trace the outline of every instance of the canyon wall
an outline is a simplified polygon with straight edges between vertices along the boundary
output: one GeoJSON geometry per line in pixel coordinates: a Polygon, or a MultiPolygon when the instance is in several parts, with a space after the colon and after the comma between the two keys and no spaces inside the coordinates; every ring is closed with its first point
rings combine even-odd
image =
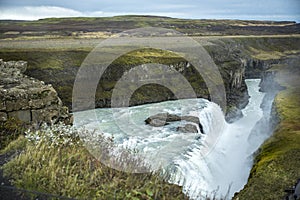
{"type": "Polygon", "coordinates": [[[252,131],[252,137],[249,138],[250,142],[257,137],[264,137],[266,140],[253,155],[254,163],[248,181],[243,190],[236,194],[234,199],[247,199],[251,200],[262,199],[283,199],[292,194],[286,194],[285,190],[291,188],[300,177],[299,162],[300,150],[299,152],[300,142],[299,126],[300,114],[300,105],[299,101],[300,97],[299,87],[300,65],[300,54],[286,57],[282,59],[278,60],[276,64],[272,64],[268,70],[263,73],[261,84],[261,91],[266,93],[261,106],[264,112],[264,116],[256,125],[252,131]]]}
{"type": "MultiPolygon", "coordinates": [[[[213,39],[208,41],[204,47],[217,65],[223,79],[226,92],[227,107],[226,120],[230,122],[242,116],[241,110],[248,102],[248,96],[245,78],[260,78],[263,72],[270,68],[270,66],[277,63],[284,56],[298,51],[299,47],[299,42],[298,38],[259,38],[213,39]]],[[[75,78],[79,68],[85,57],[89,54],[90,50],[39,50],[32,49],[27,52],[14,50],[15,51],[0,51],[0,57],[9,60],[24,60],[28,61],[28,68],[25,74],[43,81],[47,84],[52,84],[64,104],[71,110],[72,108],[72,91],[75,78]]],[[[129,57],[118,62],[114,62],[105,72],[100,80],[95,97],[95,103],[97,108],[106,107],[110,107],[112,91],[116,83],[122,76],[127,71],[136,66],[136,57],[129,57]]],[[[185,59],[165,56],[157,58],[154,56],[146,57],[148,63],[159,63],[169,66],[182,74],[190,83],[198,97],[210,98],[206,85],[199,73],[185,59]]],[[[174,94],[167,88],[157,85],[145,85],[137,90],[131,98],[130,105],[136,105],[161,101],[175,99],[174,94]]]]}

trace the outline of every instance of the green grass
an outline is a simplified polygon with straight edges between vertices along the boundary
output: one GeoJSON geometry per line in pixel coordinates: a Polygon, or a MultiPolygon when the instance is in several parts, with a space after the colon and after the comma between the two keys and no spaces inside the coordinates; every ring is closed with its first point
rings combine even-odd
{"type": "Polygon", "coordinates": [[[174,52],[161,50],[159,49],[145,48],[143,49],[142,49],[130,52],[120,57],[112,63],[112,65],[127,66],[136,66],[141,64],[150,63],[170,64],[181,62],[186,60],[174,52]]]}
{"type": "Polygon", "coordinates": [[[0,123],[0,150],[2,150],[6,148],[10,143],[11,142],[15,140],[21,135],[22,135],[25,129],[25,124],[22,122],[18,120],[13,118],[9,118],[7,121],[3,122],[0,123]]]}

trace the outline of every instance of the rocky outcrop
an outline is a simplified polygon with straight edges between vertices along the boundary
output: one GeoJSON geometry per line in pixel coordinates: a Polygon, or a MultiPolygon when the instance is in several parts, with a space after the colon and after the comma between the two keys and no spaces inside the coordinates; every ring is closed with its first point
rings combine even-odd
{"type": "Polygon", "coordinates": [[[166,113],[158,113],[158,114],[148,117],[145,121],[145,123],[151,126],[158,127],[164,126],[169,124],[171,122],[182,121],[191,122],[195,124],[195,125],[189,123],[184,126],[177,127],[176,131],[187,132],[196,133],[198,132],[197,125],[199,128],[200,132],[204,134],[204,132],[202,124],[200,122],[199,118],[194,116],[179,116],[174,114],[166,113]]]}
{"type": "Polygon", "coordinates": [[[14,61],[4,62],[0,58],[0,122],[6,121],[9,118],[15,118],[29,124],[32,123],[38,123],[42,122],[53,123],[63,119],[66,123],[70,122],[70,116],[67,107],[64,107],[54,88],[50,85],[47,85],[43,82],[27,76],[23,74],[26,70],[27,66],[27,62],[21,61],[14,61]]]}
{"type": "Polygon", "coordinates": [[[245,62],[246,60],[246,67],[245,76],[248,78],[261,78],[261,77],[267,69],[268,70],[274,64],[276,64],[280,61],[278,60],[272,60],[274,59],[268,60],[262,60],[256,59],[252,57],[246,57],[245,62]]]}
{"type": "Polygon", "coordinates": [[[239,43],[233,42],[228,42],[224,43],[221,41],[216,41],[215,43],[216,45],[206,47],[209,53],[218,67],[223,79],[224,84],[226,92],[227,108],[225,118],[227,122],[232,122],[242,117],[241,109],[242,109],[248,104],[249,94],[248,96],[247,86],[245,82],[245,74],[247,70],[247,60],[244,55],[243,51],[243,47],[240,46],[239,43]]]}

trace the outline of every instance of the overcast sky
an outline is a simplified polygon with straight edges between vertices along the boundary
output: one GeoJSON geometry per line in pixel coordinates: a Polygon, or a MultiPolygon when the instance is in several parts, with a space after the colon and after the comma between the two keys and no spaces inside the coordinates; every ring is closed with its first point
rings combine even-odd
{"type": "Polygon", "coordinates": [[[111,16],[132,14],[155,15],[182,18],[209,19],[243,19],[266,20],[288,20],[300,22],[300,0],[205,0],[145,0],[86,0],[82,1],[60,0],[0,0],[0,19],[16,19],[31,20],[50,17],[63,17],[86,16],[111,16]]]}

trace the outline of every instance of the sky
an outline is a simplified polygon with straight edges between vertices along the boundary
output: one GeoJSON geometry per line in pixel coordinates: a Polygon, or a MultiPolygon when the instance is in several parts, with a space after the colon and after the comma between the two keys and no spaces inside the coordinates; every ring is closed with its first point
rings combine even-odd
{"type": "Polygon", "coordinates": [[[152,15],[173,17],[177,18],[208,19],[231,19],[254,20],[294,21],[300,22],[300,0],[183,0],[108,0],[86,0],[82,1],[60,0],[0,0],[0,19],[36,20],[37,19],[53,17],[80,17],[78,16],[95,17],[112,16],[133,14],[140,15],[152,15]]]}

